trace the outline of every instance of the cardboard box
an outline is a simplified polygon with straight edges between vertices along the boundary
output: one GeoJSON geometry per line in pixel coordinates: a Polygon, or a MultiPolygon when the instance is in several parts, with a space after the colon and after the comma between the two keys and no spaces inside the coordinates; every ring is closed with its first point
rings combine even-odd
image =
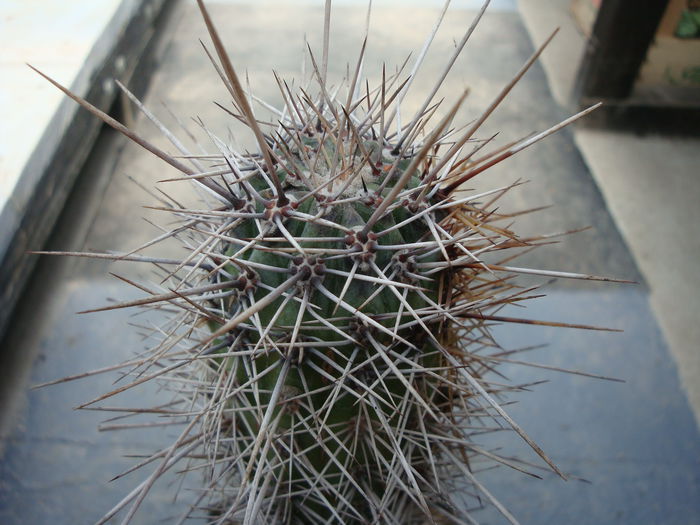
{"type": "Polygon", "coordinates": [[[700,25],[696,29],[693,25],[696,18],[700,24],[700,0],[671,0],[668,5],[657,30],[656,36],[648,51],[646,59],[641,67],[636,86],[644,90],[654,87],[665,87],[664,97],[670,100],[680,97],[686,102],[691,102],[694,96],[696,105],[700,105],[700,25]]]}

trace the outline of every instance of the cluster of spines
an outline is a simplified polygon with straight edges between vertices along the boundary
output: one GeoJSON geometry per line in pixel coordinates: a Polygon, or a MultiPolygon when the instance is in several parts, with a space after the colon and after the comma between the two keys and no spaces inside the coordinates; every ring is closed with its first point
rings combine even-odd
{"type": "Polygon", "coordinates": [[[496,397],[512,388],[487,381],[483,374],[508,357],[491,338],[487,325],[492,321],[535,322],[495,315],[502,306],[527,298],[528,292],[510,282],[514,272],[588,279],[595,277],[527,269],[488,261],[488,253],[533,246],[548,237],[522,239],[498,223],[505,218],[493,206],[509,187],[470,197],[457,192],[472,177],[587,113],[588,109],[543,132],[483,155],[480,150],[491,141],[474,141],[473,135],[539,55],[549,39],[465,132],[450,129],[466,91],[429,133],[426,125],[440,108],[431,100],[484,12],[486,4],[465,34],[443,74],[415,117],[391,134],[388,129],[399,119],[401,102],[445,12],[444,8],[409,77],[401,79],[403,68],[363,94],[358,88],[366,38],[343,102],[326,81],[330,5],[327,1],[323,59],[320,67],[310,54],[320,95],[315,98],[302,88],[296,93],[275,75],[285,104],[276,123],[259,122],[204,6],[199,2],[220,63],[209,55],[232,97],[234,109],[225,111],[244,122],[254,133],[261,153],[241,155],[201,125],[219,152],[211,156],[193,156],[139,101],[134,101],[194,166],[190,168],[60,86],[82,105],[198,183],[219,204],[211,209],[183,209],[174,202],[161,208],[181,218],[181,225],[127,254],[73,254],[155,263],[170,287],[162,292],[128,281],[151,295],[107,308],[145,306],[179,312],[157,330],[163,338],[147,356],[122,364],[136,379],[81,406],[86,409],[118,393],[153,379],[166,380],[178,394],[172,405],[134,411],[170,416],[185,427],[176,441],[137,466],[157,462],[156,470],[104,517],[105,522],[131,503],[123,522],[129,522],[154,482],[165,472],[186,461],[188,470],[208,470],[208,484],[185,517],[210,509],[215,523],[339,523],[471,522],[470,516],[450,496],[458,476],[498,507],[509,521],[515,520],[473,476],[480,460],[493,460],[521,470],[522,466],[476,445],[469,435],[508,426],[520,434],[556,473],[563,475],[502,408],[496,397]],[[181,261],[140,256],[140,250],[171,237],[181,239],[191,252],[181,261]],[[365,286],[369,293],[361,301],[347,299],[353,286],[365,286]],[[394,303],[394,309],[374,309],[373,300],[394,303]],[[335,288],[326,285],[328,278],[343,284],[335,288]],[[392,241],[407,231],[411,240],[392,241]],[[219,164],[206,168],[207,159],[219,164]]]}

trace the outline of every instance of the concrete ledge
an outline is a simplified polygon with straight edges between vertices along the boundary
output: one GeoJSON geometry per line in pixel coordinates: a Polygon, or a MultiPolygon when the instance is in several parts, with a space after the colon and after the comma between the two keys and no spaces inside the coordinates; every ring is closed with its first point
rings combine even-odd
{"type": "Polygon", "coordinates": [[[28,68],[24,62],[31,63],[104,111],[113,105],[117,91],[112,79],[116,78],[138,90],[144,88],[143,75],[149,67],[149,61],[144,59],[156,36],[156,29],[173,3],[162,0],[111,0],[103,2],[84,0],[66,10],[64,3],[53,0],[42,3],[11,1],[0,7],[0,32],[1,36],[0,69],[5,80],[0,102],[3,118],[0,122],[0,271],[0,335],[4,332],[15,304],[33,267],[35,258],[27,257],[27,250],[41,248],[48,237],[85,159],[102,124],[28,68]]]}

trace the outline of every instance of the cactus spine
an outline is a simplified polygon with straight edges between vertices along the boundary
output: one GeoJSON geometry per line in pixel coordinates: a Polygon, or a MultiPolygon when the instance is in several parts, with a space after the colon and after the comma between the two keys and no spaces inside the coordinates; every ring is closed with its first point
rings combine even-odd
{"type": "MultiPolygon", "coordinates": [[[[134,381],[85,404],[90,405],[145,381],[165,378],[177,385],[175,413],[187,416],[188,423],[171,447],[152,456],[157,469],[104,518],[128,508],[124,522],[129,522],[158,476],[187,460],[207,473],[207,484],[186,518],[208,510],[211,523],[366,524],[472,523],[471,517],[453,495],[465,480],[489,501],[492,495],[473,477],[471,464],[485,459],[511,463],[475,446],[469,437],[495,417],[516,431],[555,472],[562,474],[497,403],[502,387],[483,380],[493,346],[487,326],[490,321],[516,321],[494,314],[501,306],[522,299],[526,292],[510,282],[512,274],[527,270],[506,265],[500,251],[534,245],[540,238],[522,239],[506,228],[494,204],[508,187],[473,196],[459,193],[460,186],[479,173],[585,114],[589,109],[537,135],[486,155],[479,150],[489,141],[476,141],[473,135],[545,47],[540,48],[479,118],[464,130],[455,131],[451,124],[467,92],[446,109],[432,101],[440,81],[415,116],[395,132],[400,103],[414,76],[397,72],[366,91],[359,89],[363,47],[357,66],[340,90],[326,81],[330,3],[326,3],[325,44],[321,64],[311,55],[318,95],[314,97],[277,79],[285,103],[272,126],[259,123],[202,1],[198,2],[214,45],[212,60],[234,102],[229,113],[249,126],[260,148],[254,155],[235,152],[223,141],[209,132],[219,166],[212,169],[173,138],[173,142],[193,167],[150,144],[82,99],[59,87],[92,112],[175,167],[205,190],[213,206],[201,209],[169,209],[182,222],[158,240],[187,234],[192,253],[181,260],[157,259],[137,254],[79,254],[169,265],[169,292],[151,292],[146,298],[116,306],[167,306],[175,312],[160,330],[164,337],[133,371],[134,381]]],[[[482,10],[455,50],[455,59],[476,26],[482,10]]]]}

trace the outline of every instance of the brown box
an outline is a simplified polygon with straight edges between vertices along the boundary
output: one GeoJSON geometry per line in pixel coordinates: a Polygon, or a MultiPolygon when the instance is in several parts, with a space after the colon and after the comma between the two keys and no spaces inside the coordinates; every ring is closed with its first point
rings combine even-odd
{"type": "Polygon", "coordinates": [[[695,98],[695,105],[700,105],[700,57],[700,38],[680,38],[675,35],[684,10],[693,9],[700,9],[700,0],[671,0],[668,5],[657,30],[655,38],[648,50],[647,56],[640,70],[636,86],[645,90],[652,87],[664,87],[663,96],[670,101],[679,97],[685,101],[695,98]]]}

